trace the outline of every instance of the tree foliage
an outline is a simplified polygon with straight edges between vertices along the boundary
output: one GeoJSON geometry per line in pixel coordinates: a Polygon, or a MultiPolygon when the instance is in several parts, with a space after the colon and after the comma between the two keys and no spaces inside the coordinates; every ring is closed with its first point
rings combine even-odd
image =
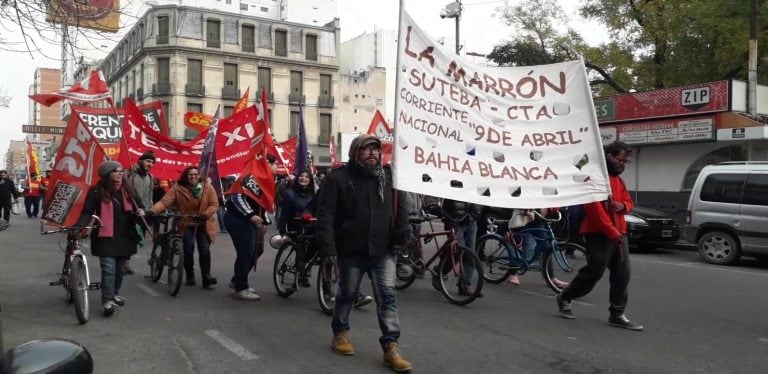
{"type": "MultiPolygon", "coordinates": [[[[669,87],[701,82],[732,78],[746,80],[748,61],[750,0],[716,0],[700,1],[678,0],[584,0],[580,8],[582,17],[604,24],[609,33],[609,42],[596,46],[586,45],[580,35],[568,27],[558,3],[553,0],[540,1],[528,0],[513,6],[507,4],[497,10],[504,21],[518,31],[518,36],[494,48],[488,57],[501,65],[523,65],[561,61],[583,57],[588,70],[593,90],[597,95],[669,87]],[[565,30],[558,28],[554,25],[565,25],[565,30]]],[[[768,8],[758,6],[758,45],[768,46],[768,8]]],[[[763,83],[768,81],[768,67],[759,67],[758,80],[763,83]]],[[[768,47],[760,50],[759,61],[768,63],[768,47]]]]}

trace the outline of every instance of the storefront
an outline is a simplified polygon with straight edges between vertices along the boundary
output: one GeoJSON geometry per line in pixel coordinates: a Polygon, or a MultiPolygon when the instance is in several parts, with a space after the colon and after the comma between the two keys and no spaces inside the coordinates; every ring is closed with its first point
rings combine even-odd
{"type": "Polygon", "coordinates": [[[680,87],[605,97],[594,99],[595,107],[604,143],[620,140],[634,147],[632,163],[628,166],[623,176],[638,205],[665,211],[683,224],[685,217],[690,189],[702,168],[707,165],[728,161],[768,161],[768,86],[758,86],[757,116],[753,118],[746,115],[747,83],[739,81],[718,81],[680,87]]]}

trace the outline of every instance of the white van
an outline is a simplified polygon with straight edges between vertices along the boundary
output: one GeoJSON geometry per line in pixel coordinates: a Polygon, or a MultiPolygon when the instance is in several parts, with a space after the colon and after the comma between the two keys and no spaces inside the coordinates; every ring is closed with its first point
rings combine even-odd
{"type": "Polygon", "coordinates": [[[744,254],[768,261],[768,162],[746,161],[748,162],[728,162],[707,166],[703,168],[694,185],[689,199],[686,224],[683,229],[683,237],[690,242],[697,244],[699,253],[703,260],[709,263],[726,265],[735,263],[744,254]]]}

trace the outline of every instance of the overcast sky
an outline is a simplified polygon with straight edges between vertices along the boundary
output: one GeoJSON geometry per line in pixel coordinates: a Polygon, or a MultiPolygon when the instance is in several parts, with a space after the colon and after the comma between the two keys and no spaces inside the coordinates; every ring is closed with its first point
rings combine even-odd
{"type": "MultiPolygon", "coordinates": [[[[41,54],[15,53],[0,51],[0,64],[3,68],[0,74],[0,87],[5,95],[10,95],[13,99],[9,108],[0,110],[4,123],[0,125],[0,156],[4,156],[8,148],[10,140],[24,140],[24,135],[21,131],[21,125],[28,122],[29,100],[26,95],[37,67],[60,68],[60,45],[46,45],[45,52],[46,57],[41,54]]],[[[504,1],[473,0],[464,0],[464,9],[460,26],[460,38],[466,52],[489,53],[495,45],[511,36],[515,31],[511,27],[503,25],[498,17],[494,16],[496,8],[503,5],[504,1]]],[[[366,32],[372,32],[375,28],[396,30],[398,15],[398,0],[379,1],[375,0],[338,0],[342,42],[366,32]]],[[[406,0],[406,10],[422,28],[434,38],[446,37],[453,38],[455,33],[455,21],[451,19],[441,19],[439,15],[442,8],[454,0],[406,0]]],[[[578,17],[577,8],[579,1],[573,0],[559,0],[566,14],[570,16],[570,25],[582,34],[588,43],[595,45],[607,40],[607,35],[604,29],[597,24],[585,22],[578,17]]],[[[147,9],[141,0],[122,0],[122,6],[128,6],[129,15],[122,17],[121,24],[131,24],[147,9]]],[[[92,49],[86,57],[101,58],[106,54],[92,49]]],[[[0,36],[7,39],[19,36],[3,32],[0,36]]],[[[108,43],[96,41],[97,47],[108,43]]],[[[508,0],[514,4],[518,0],[508,0]]]]}

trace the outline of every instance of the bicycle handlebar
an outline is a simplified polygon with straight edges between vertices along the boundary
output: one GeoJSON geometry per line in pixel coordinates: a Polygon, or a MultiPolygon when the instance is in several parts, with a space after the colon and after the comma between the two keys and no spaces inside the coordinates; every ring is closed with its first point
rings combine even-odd
{"type": "Polygon", "coordinates": [[[41,235],[45,235],[59,233],[63,232],[68,233],[75,232],[79,231],[83,229],[90,229],[99,228],[103,226],[100,218],[96,215],[91,215],[92,219],[94,220],[94,224],[83,226],[62,226],[57,228],[53,230],[45,230],[45,221],[41,221],[41,235]]]}
{"type": "Polygon", "coordinates": [[[558,217],[554,218],[548,218],[544,216],[536,210],[532,210],[533,214],[539,218],[545,221],[550,222],[558,222],[562,220],[562,214],[559,209],[556,212],[558,217]]]}

